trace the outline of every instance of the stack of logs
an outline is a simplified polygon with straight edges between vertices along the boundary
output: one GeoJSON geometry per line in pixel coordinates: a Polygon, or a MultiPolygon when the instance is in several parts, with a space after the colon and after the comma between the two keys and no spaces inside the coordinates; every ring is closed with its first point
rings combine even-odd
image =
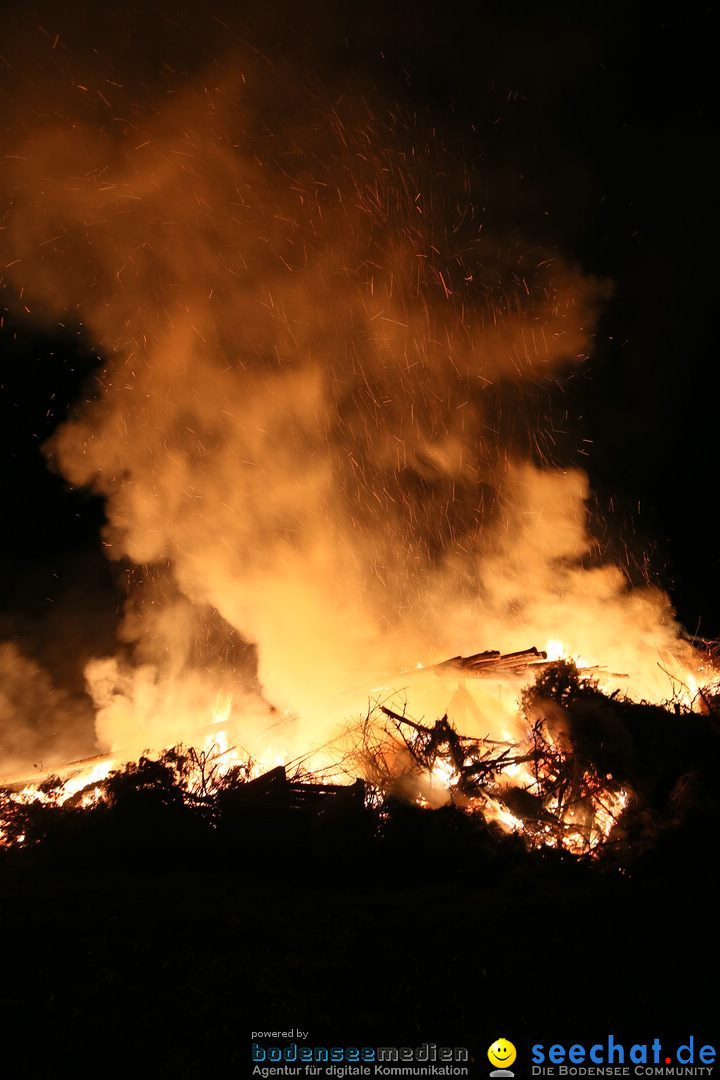
{"type": "Polygon", "coordinates": [[[417,671],[432,672],[438,676],[500,679],[512,679],[522,677],[545,667],[550,663],[547,659],[547,653],[534,647],[527,649],[502,655],[498,650],[490,650],[474,654],[467,657],[457,656],[417,671]]]}

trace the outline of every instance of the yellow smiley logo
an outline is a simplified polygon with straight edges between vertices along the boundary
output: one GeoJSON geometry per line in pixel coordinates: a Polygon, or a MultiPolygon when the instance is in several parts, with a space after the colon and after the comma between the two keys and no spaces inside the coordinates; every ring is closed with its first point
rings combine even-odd
{"type": "Polygon", "coordinates": [[[488,1057],[491,1064],[498,1068],[507,1068],[513,1064],[517,1055],[515,1046],[507,1039],[499,1038],[489,1048],[488,1053],[488,1057]]]}

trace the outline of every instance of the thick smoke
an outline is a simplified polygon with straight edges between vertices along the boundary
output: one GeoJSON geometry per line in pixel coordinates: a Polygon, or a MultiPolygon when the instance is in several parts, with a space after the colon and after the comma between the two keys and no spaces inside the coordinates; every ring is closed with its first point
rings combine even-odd
{"type": "Polygon", "coordinates": [[[302,750],[367,700],[368,688],[416,662],[489,647],[518,648],[560,637],[567,648],[630,674],[637,693],[659,693],[658,658],[676,668],[679,644],[666,599],[652,592],[630,592],[619,569],[599,565],[586,529],[587,482],[579,470],[562,471],[554,462],[547,388],[587,357],[604,288],[532,241],[493,236],[491,210],[484,209],[483,177],[462,167],[422,126],[393,111],[334,96],[240,51],[201,78],[175,79],[160,92],[93,73],[82,88],[60,85],[51,108],[38,109],[35,89],[18,103],[3,233],[9,272],[33,312],[48,318],[80,317],[107,358],[94,392],[46,450],[71,483],[96,490],[107,498],[106,554],[170,575],[171,587],[131,603],[124,630],[128,650],[90,663],[86,675],[98,708],[98,736],[104,745],[140,747],[179,740],[216,712],[271,720],[265,701],[301,716],[293,747],[302,750]],[[211,610],[257,649],[258,679],[215,654],[204,666],[191,661],[211,610]],[[110,103],[98,122],[97,94],[110,103]]]}
{"type": "Polygon", "coordinates": [[[30,764],[37,766],[51,766],[59,763],[52,744],[66,748],[79,741],[87,724],[87,707],[81,698],[55,686],[47,672],[31,658],[23,655],[13,643],[0,643],[0,757],[5,775],[26,768],[30,764]]]}

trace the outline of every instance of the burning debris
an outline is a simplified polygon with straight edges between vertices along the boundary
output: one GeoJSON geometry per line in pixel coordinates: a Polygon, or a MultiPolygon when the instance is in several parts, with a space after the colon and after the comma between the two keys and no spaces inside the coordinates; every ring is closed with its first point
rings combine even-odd
{"type": "MultiPolygon", "coordinates": [[[[13,203],[2,222],[9,278],[27,311],[62,321],[75,311],[101,361],[93,387],[42,447],[68,484],[104,499],[104,551],[129,573],[118,638],[84,664],[86,710],[74,723],[95,727],[71,756],[100,751],[101,757],[52,783],[26,784],[6,796],[7,805],[93,813],[112,800],[119,762],[170,746],[196,746],[176,776],[181,802],[195,812],[213,803],[224,775],[246,796],[257,773],[266,773],[269,805],[307,792],[271,770],[297,761],[327,786],[348,770],[366,780],[371,804],[401,792],[413,803],[446,803],[521,832],[531,842],[584,852],[606,844],[643,785],[624,768],[621,703],[602,697],[598,688],[660,703],[673,683],[681,711],[698,696],[702,664],[674,618],[667,596],[608,560],[588,527],[589,478],[560,451],[550,396],[565,374],[587,360],[606,287],[536,241],[494,234],[487,208],[473,201],[486,179],[412,113],[302,85],[295,72],[238,45],[224,60],[213,58],[211,79],[183,79],[184,66],[163,65],[158,85],[106,77],[92,51],[75,73],[97,96],[44,69],[11,89],[16,123],[2,133],[13,203]],[[429,648],[452,658],[414,671],[408,708],[398,709],[396,675],[354,758],[338,735],[338,722],[364,712],[375,673],[402,672],[429,648]],[[531,678],[548,688],[565,656],[575,658],[566,700],[517,698],[531,678]],[[510,635],[545,642],[562,627],[564,647],[510,651],[510,635]],[[479,628],[501,648],[473,654],[479,628]],[[35,98],[35,86],[56,103],[51,117],[35,98]],[[279,102],[269,140],[268,102],[279,102]]],[[[24,776],[73,711],[49,676],[0,643],[10,693],[0,694],[0,722],[11,728],[9,767],[24,776]]],[[[54,745],[44,761],[67,760],[54,745]]],[[[8,825],[7,837],[32,836],[8,825]]]]}
{"type": "MultiPolygon", "coordinates": [[[[419,805],[436,806],[449,802],[523,834],[531,845],[557,846],[579,854],[593,851],[608,841],[632,794],[608,772],[602,774],[589,749],[566,737],[542,712],[549,689],[557,699],[558,686],[565,682],[566,708],[580,696],[604,697],[582,677],[574,665],[563,662],[549,664],[531,660],[541,671],[534,687],[523,695],[523,710],[528,730],[525,738],[512,742],[460,734],[445,715],[430,727],[381,704],[378,710],[392,723],[379,734],[376,726],[364,727],[360,756],[378,788],[386,794],[403,791],[409,797],[414,787],[419,805]]],[[[518,663],[518,657],[538,656],[536,649],[511,656],[509,667],[518,663]]],[[[448,663],[466,671],[469,661],[448,663]]]]}
{"type": "MultiPolygon", "coordinates": [[[[553,665],[558,658],[548,658],[548,652],[532,647],[528,649],[504,654],[497,650],[489,650],[466,657],[456,656],[421,670],[443,677],[450,677],[499,680],[525,679],[553,665]]],[[[606,670],[602,665],[584,665],[576,666],[579,675],[584,678],[606,670]]],[[[628,674],[611,673],[614,679],[628,679],[628,674]]]]}
{"type": "Polygon", "coordinates": [[[691,242],[701,236],[708,94],[681,73],[683,52],[700,68],[691,26],[708,40],[707,11],[636,16],[486,5],[355,5],[175,5],[83,5],[56,12],[43,1],[10,17],[1,50],[3,192],[0,334],[8,481],[0,622],[0,915],[5,933],[3,1015],[24,1075],[247,1075],[239,1017],[301,1025],[320,1045],[465,1046],[475,1067],[487,1062],[484,1035],[566,1032],[656,1030],[674,1055],[673,1027],[701,1036],[713,959],[712,854],[720,826],[718,700],[709,679],[718,648],[688,639],[654,576],[661,554],[637,550],[658,518],[678,580],[697,552],[697,596],[687,601],[688,621],[711,616],[712,544],[701,516],[714,449],[702,327],[707,269],[691,242]],[[694,989],[685,990],[691,958],[701,958],[694,989]]]}
{"type": "Polygon", "coordinates": [[[457,656],[423,669],[434,673],[442,677],[451,677],[458,676],[476,678],[504,679],[524,676],[543,666],[547,659],[547,652],[532,648],[502,655],[498,650],[488,650],[467,657],[457,656]]]}
{"type": "MultiPolygon", "coordinates": [[[[702,785],[709,783],[718,755],[720,733],[713,712],[703,708],[710,721],[677,700],[665,708],[602,693],[596,678],[570,661],[545,662],[533,649],[511,656],[510,665],[527,656],[537,671],[534,684],[523,692],[520,705],[525,727],[524,737],[504,741],[461,734],[445,715],[431,726],[381,704],[377,707],[390,725],[364,724],[356,753],[367,775],[384,795],[401,795],[425,806],[454,805],[522,834],[530,846],[559,847],[577,854],[599,853],[609,845],[620,846],[628,834],[629,822],[644,819],[647,832],[641,843],[649,843],[651,834],[676,820],[678,800],[687,787],[698,790],[697,748],[703,748],[702,785]]],[[[476,656],[436,666],[435,671],[458,667],[463,673],[477,663],[476,656]]],[[[482,654],[482,664],[497,664],[497,654],[482,654]]],[[[698,700],[714,700],[708,690],[698,700]]]]}
{"type": "Polygon", "coordinates": [[[101,821],[115,821],[125,807],[146,808],[151,818],[161,812],[198,822],[209,836],[250,820],[261,830],[278,829],[292,835],[321,827],[355,828],[361,818],[371,830],[380,829],[389,809],[399,801],[428,812],[444,807],[524,840],[527,849],[552,848],[577,856],[611,857],[622,863],[648,848],[698,810],[717,806],[713,775],[720,761],[720,729],[712,712],[703,715],[675,704],[671,710],[604,694],[593,679],[569,661],[548,662],[535,648],[503,657],[489,652],[435,666],[439,671],[489,665],[514,677],[521,662],[535,668],[535,682],[523,691],[520,705],[525,734],[514,741],[461,734],[445,715],[430,725],[381,703],[351,735],[351,747],[334,766],[354,781],[332,783],[302,761],[264,771],[251,760],[215,746],[201,752],[179,748],[112,770],[66,781],[51,777],[39,786],[3,790],[0,805],[0,835],[5,846],[36,846],[85,815],[101,821]]]}
{"type": "MultiPolygon", "coordinates": [[[[473,165],[416,114],[304,84],[293,67],[266,63],[239,43],[198,78],[184,78],[185,63],[162,65],[155,81],[108,77],[96,51],[77,59],[73,81],[46,65],[20,82],[7,70],[15,123],[1,133],[12,203],[2,221],[8,280],[31,316],[64,323],[74,311],[99,362],[92,389],[44,444],[42,452],[71,486],[104,499],[103,551],[129,571],[118,639],[84,665],[87,710],[98,748],[113,755],[194,741],[220,694],[234,694],[230,740],[264,756],[248,716],[270,702],[297,718],[280,755],[290,758],[331,737],[339,717],[363,713],[370,672],[403,671],[431,645],[439,656],[461,651],[436,673],[472,679],[525,679],[554,657],[535,652],[471,654],[479,628],[504,651],[517,633],[542,643],[561,627],[569,651],[588,672],[601,659],[609,671],[628,672],[629,693],[662,701],[668,683],[656,660],[685,677],[694,661],[664,594],[607,560],[588,526],[589,480],[560,445],[550,400],[562,378],[587,360],[606,287],[536,238],[496,229],[484,196],[487,164],[473,165]]],[[[48,721],[16,766],[37,760],[59,726],[48,721]]],[[[20,729],[29,704],[21,699],[0,709],[20,729]]],[[[41,672],[42,698],[58,702],[55,681],[41,672]]],[[[432,715],[440,715],[448,702],[432,701],[432,715]]]]}

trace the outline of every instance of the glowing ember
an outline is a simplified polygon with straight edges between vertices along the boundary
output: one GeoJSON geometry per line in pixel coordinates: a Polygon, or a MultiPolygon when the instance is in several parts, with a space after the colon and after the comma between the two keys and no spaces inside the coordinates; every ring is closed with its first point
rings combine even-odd
{"type": "MultiPolygon", "coordinates": [[[[117,652],[92,658],[84,670],[101,760],[66,769],[54,793],[29,783],[14,798],[95,801],[111,769],[144,753],[185,744],[211,759],[219,774],[243,766],[251,777],[282,763],[336,778],[345,773],[345,726],[367,712],[370,687],[381,685],[384,702],[418,716],[447,717],[470,737],[523,742],[522,692],[545,660],[573,659],[584,679],[635,698],[700,709],[708,673],[673,617],[668,598],[655,588],[632,587],[624,570],[597,556],[587,519],[588,477],[556,460],[544,396],[567,369],[584,362],[594,333],[601,288],[554,255],[493,239],[473,198],[474,178],[407,117],[382,121],[364,101],[323,102],[288,75],[283,113],[269,140],[264,107],[284,77],[250,53],[143,110],[143,86],[102,83],[113,100],[101,133],[85,95],[61,85],[53,99],[62,137],[32,100],[18,102],[17,145],[4,157],[14,201],[2,224],[8,271],[27,305],[59,319],[76,310],[104,361],[95,389],[44,449],[70,484],[103,495],[108,522],[103,539],[108,556],[133,566],[117,652]],[[511,651],[547,639],[547,656],[511,651]],[[303,158],[296,149],[311,131],[314,150],[303,158]],[[491,643],[493,663],[475,650],[491,643]],[[526,427],[526,453],[514,435],[526,427]]],[[[2,646],[3,717],[19,736],[7,771],[27,777],[34,759],[22,690],[33,684],[33,709],[63,732],[61,704],[49,677],[12,646],[2,646]]],[[[559,797],[542,808],[567,828],[559,843],[580,850],[608,833],[627,796],[621,791],[598,792],[596,777],[575,778],[586,803],[569,809],[559,797]]],[[[436,804],[455,790],[463,777],[457,762],[437,754],[425,770],[421,798],[436,804]]],[[[528,795],[554,779],[523,759],[502,766],[503,781],[528,795]]],[[[531,827],[495,793],[478,800],[484,812],[512,830],[531,827]]],[[[58,740],[45,758],[58,765],[93,749],[58,740]]]]}

